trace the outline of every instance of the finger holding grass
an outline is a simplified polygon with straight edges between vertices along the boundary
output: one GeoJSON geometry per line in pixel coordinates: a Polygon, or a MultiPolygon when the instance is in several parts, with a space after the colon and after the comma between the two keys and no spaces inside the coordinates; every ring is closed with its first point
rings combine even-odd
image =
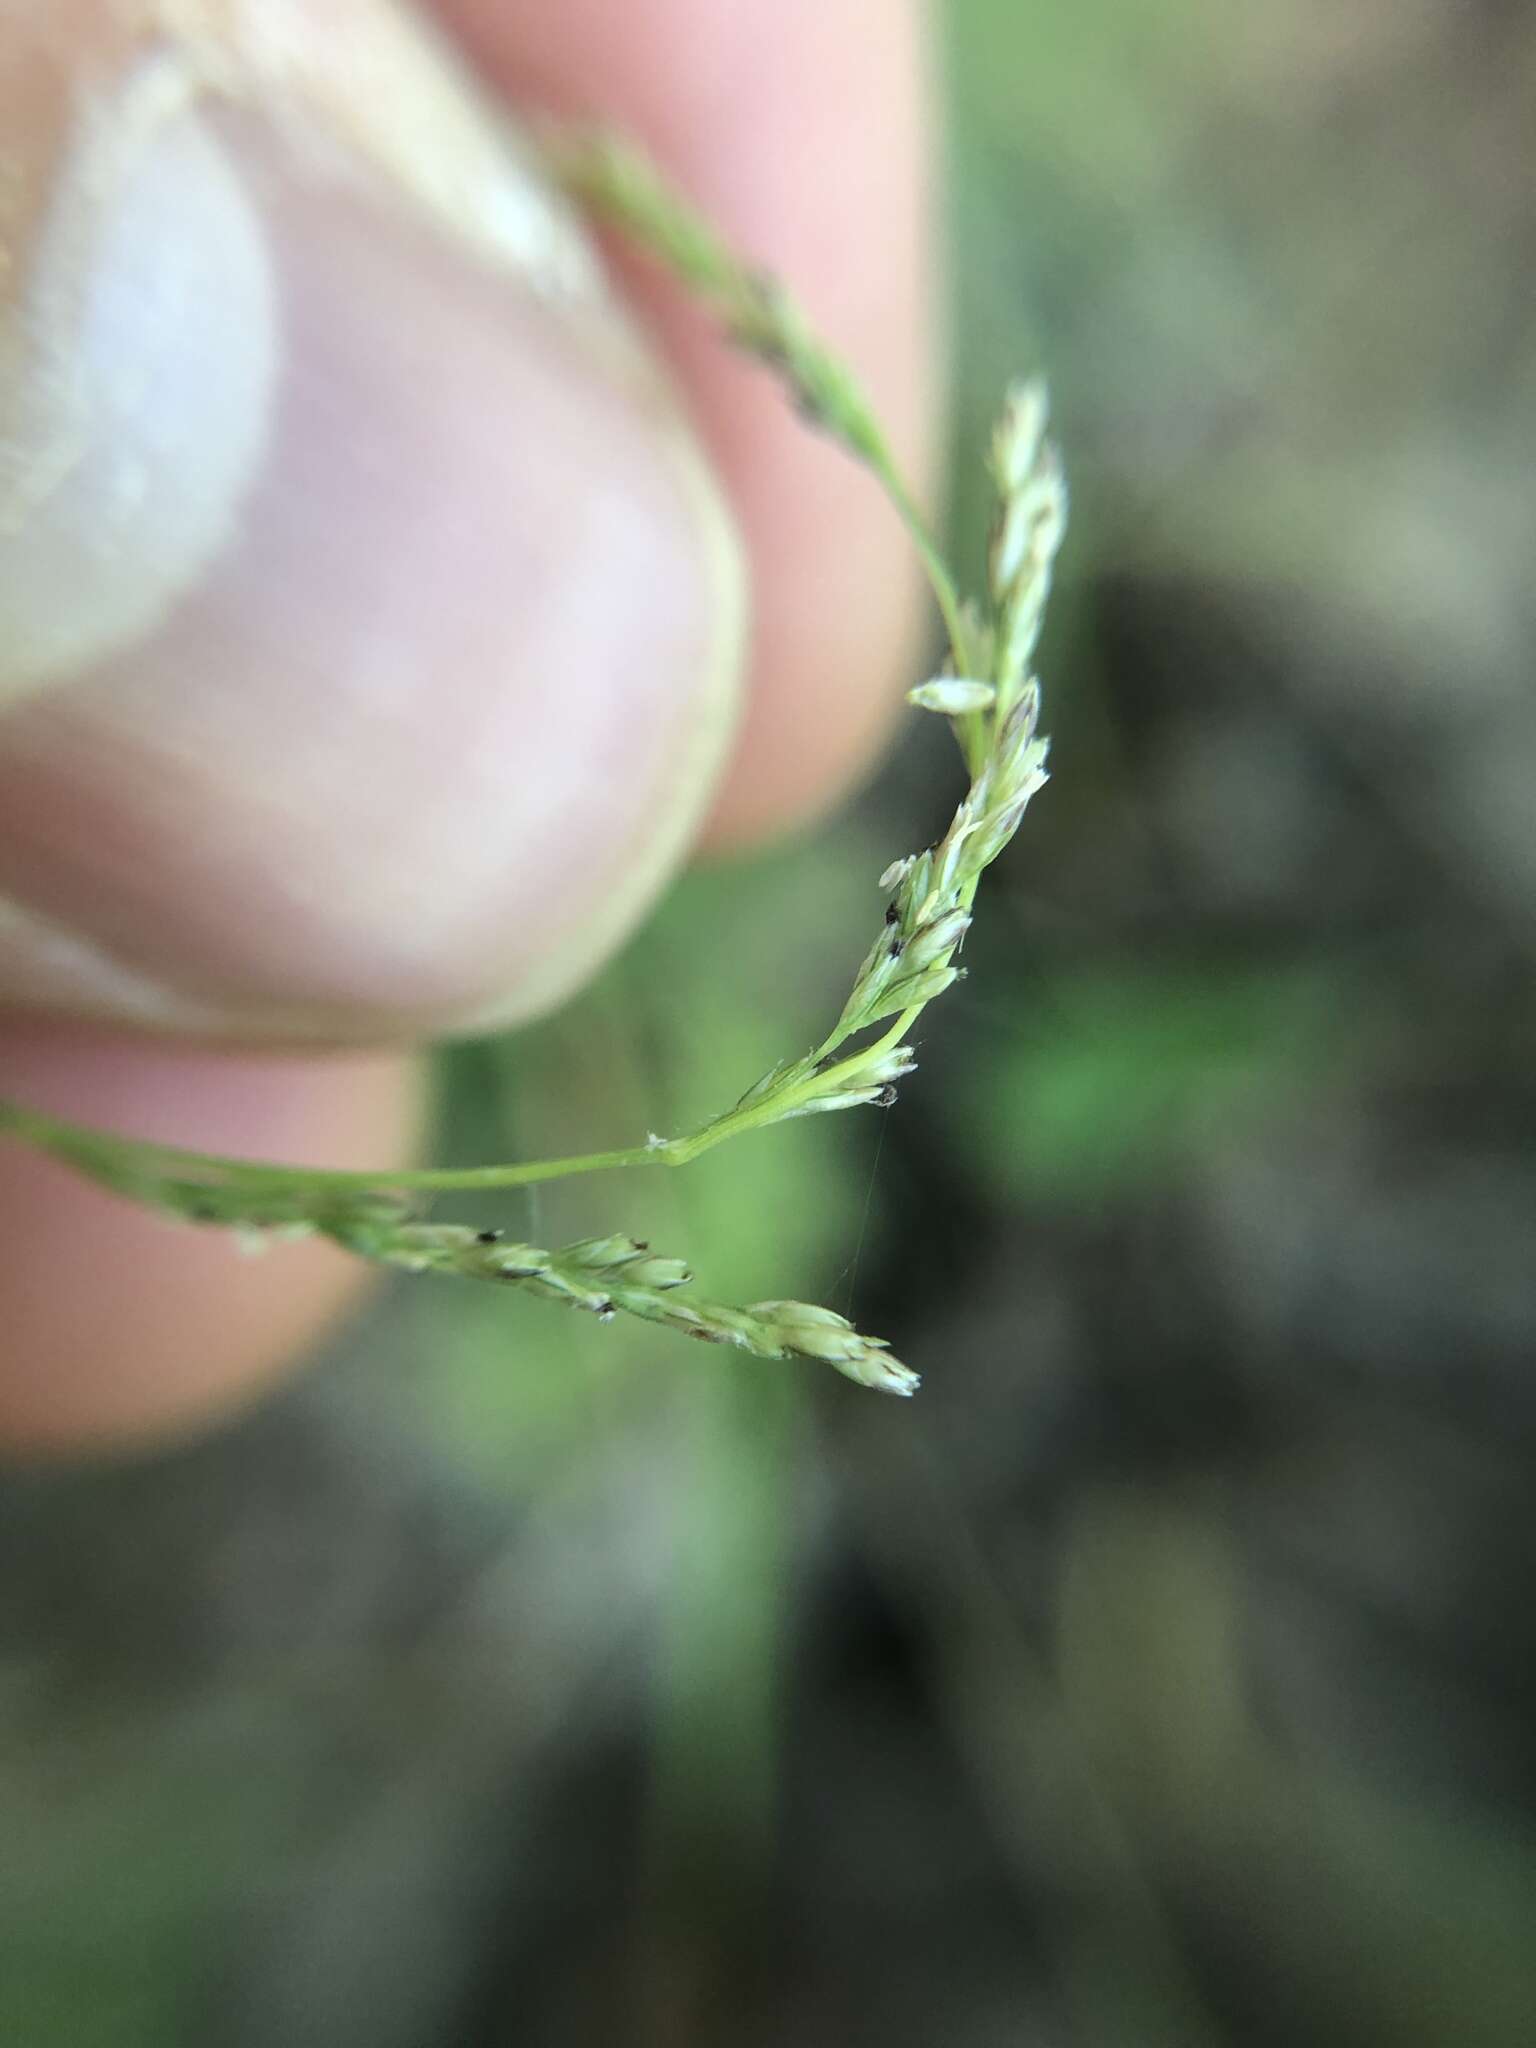
{"type": "Polygon", "coordinates": [[[932,847],[894,862],[880,878],[892,895],[834,1027],[814,1051],[776,1064],[727,1111],[676,1137],[565,1159],[383,1176],[261,1165],[114,1138],[1,1103],[0,1127],[116,1192],[190,1222],[285,1235],[316,1234],[381,1265],[512,1284],[611,1320],[621,1312],[770,1358],[818,1358],[868,1387],[906,1395],[916,1390],[916,1375],[833,1312],[789,1300],[732,1309],[689,1291],[691,1275],[675,1261],[654,1262],[644,1242],[620,1237],[593,1238],[556,1250],[501,1244],[494,1233],[422,1220],[413,1205],[433,1193],[528,1185],[608,1169],[684,1165],[728,1139],[806,1114],[895,1103],[897,1086],[916,1066],[908,1035],[924,1009],[962,978],[958,961],[983,873],[1010,843],[1046,777],[1047,742],[1039,733],[1040,688],[1031,668],[1067,507],[1060,462],[1046,435],[1046,397],[1038,382],[1011,391],[991,447],[996,499],[985,606],[968,610],[853,374],[823,345],[789,295],[742,263],[641,156],[606,139],[559,135],[547,147],[556,176],[585,204],[670,268],[720,316],[727,336],[778,375],[800,414],[864,463],[887,493],[913,537],[950,637],[948,671],[910,693],[916,707],[951,720],[971,780],[945,833],[932,847]]]}

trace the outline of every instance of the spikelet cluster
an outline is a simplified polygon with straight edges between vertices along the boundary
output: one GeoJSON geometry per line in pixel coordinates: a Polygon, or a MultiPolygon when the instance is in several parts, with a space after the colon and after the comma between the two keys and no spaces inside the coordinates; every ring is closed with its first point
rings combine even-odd
{"type": "Polygon", "coordinates": [[[961,977],[956,958],[972,921],[971,907],[979,877],[1014,838],[1030,800],[1046,782],[1049,741],[1039,734],[1040,688],[1030,669],[1066,512],[1065,486],[1055,449],[1045,437],[1046,403],[1043,387],[1031,382],[1012,391],[993,442],[992,463],[999,496],[989,555],[989,616],[970,632],[971,652],[985,652],[989,675],[940,675],[909,693],[913,705],[953,720],[963,750],[978,761],[971,783],[942,838],[925,851],[893,863],[881,877],[881,889],[891,892],[884,931],[866,957],[838,1024],[848,1034],[927,1005],[961,977]]]}
{"type": "Polygon", "coordinates": [[[505,1240],[498,1231],[411,1220],[377,1210],[368,1217],[334,1224],[330,1233],[381,1262],[415,1272],[436,1272],[518,1286],[545,1299],[589,1312],[607,1324],[621,1313],[664,1326],[697,1340],[733,1346],[768,1359],[799,1357],[825,1362],[858,1384],[891,1394],[910,1395],[918,1389],[918,1376],[893,1356],[884,1340],[863,1335],[850,1322],[828,1310],[798,1301],[771,1300],[740,1307],[722,1305],[687,1291],[694,1278],[685,1260],[655,1255],[647,1242],[620,1235],[585,1239],[554,1251],[505,1240]]]}

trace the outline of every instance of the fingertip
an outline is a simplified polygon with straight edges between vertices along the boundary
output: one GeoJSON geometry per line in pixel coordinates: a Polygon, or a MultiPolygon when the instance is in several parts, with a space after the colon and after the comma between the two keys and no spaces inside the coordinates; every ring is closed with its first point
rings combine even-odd
{"type": "Polygon", "coordinates": [[[0,200],[0,1000],[231,1042],[395,1043],[518,1020],[570,993],[641,918],[698,835],[736,719],[743,594],[733,525],[668,379],[605,282],[584,234],[450,54],[390,0],[296,7],[281,53],[262,6],[192,11],[173,25],[107,0],[82,0],[69,14],[80,31],[135,21],[104,52],[46,14],[0,36],[0,116],[41,98],[53,109],[24,239],[0,200]],[[35,43],[47,59],[40,85],[16,59],[35,43]]]}
{"type": "MultiPolygon", "coordinates": [[[[107,1193],[54,1162],[10,1144],[0,1154],[0,1451],[23,1455],[122,1452],[209,1428],[250,1402],[305,1357],[366,1284],[367,1268],[333,1247],[313,1241],[275,1245],[260,1258],[243,1257],[231,1233],[179,1225],[107,1193]]],[[[0,1055],[8,1094],[76,1120],[165,1142],[317,1165],[384,1168],[409,1156],[419,1119],[419,1086],[409,1065],[391,1057],[287,1058],[188,1050],[10,1021],[0,1025],[0,1055]]]]}

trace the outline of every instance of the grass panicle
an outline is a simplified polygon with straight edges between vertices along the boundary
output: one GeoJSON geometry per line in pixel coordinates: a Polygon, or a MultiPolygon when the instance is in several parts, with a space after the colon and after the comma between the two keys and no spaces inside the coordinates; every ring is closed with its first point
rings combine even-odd
{"type": "Polygon", "coordinates": [[[21,1105],[0,1101],[0,1134],[34,1146],[122,1196],[183,1221],[234,1230],[251,1239],[316,1234],[383,1266],[509,1285],[611,1321],[622,1314],[771,1359],[817,1359],[871,1389],[908,1396],[919,1382],[885,1345],[827,1309],[791,1300],[724,1306],[697,1294],[689,1266],[625,1235],[589,1238],[553,1251],[505,1240],[500,1232],[434,1221],[420,1212],[433,1193],[525,1186],[600,1170],[684,1165],[725,1140],[793,1118],[860,1107],[889,1108],[917,1063],[909,1035],[922,1010],[963,977],[959,961],[981,876],[1015,836],[1029,801],[1045,783],[1048,743],[1039,733],[1040,690],[1032,665],[1068,505],[1060,461],[1046,434],[1047,395],[1038,381],[1011,390],[989,453],[996,494],[984,605],[966,604],[854,376],[818,339],[802,311],[777,283],[738,259],[641,154],[605,136],[562,133],[547,143],[550,166],[574,198],[674,273],[739,345],[781,378],[798,412],[870,468],[909,530],[931,583],[950,643],[944,672],[908,693],[915,707],[950,720],[970,782],[944,834],[930,847],[892,862],[880,877],[884,917],[833,1028],[817,1048],[771,1067],[727,1111],[679,1136],[566,1159],[373,1176],[258,1163],[166,1147],[75,1126],[21,1105]]]}

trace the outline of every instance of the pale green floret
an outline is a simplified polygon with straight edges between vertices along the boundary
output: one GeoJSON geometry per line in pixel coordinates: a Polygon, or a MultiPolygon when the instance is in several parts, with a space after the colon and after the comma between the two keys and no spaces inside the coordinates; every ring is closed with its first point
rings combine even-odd
{"type": "Polygon", "coordinates": [[[996,687],[991,682],[959,677],[938,677],[907,692],[907,702],[913,706],[952,717],[989,711],[996,703],[996,687]]]}

